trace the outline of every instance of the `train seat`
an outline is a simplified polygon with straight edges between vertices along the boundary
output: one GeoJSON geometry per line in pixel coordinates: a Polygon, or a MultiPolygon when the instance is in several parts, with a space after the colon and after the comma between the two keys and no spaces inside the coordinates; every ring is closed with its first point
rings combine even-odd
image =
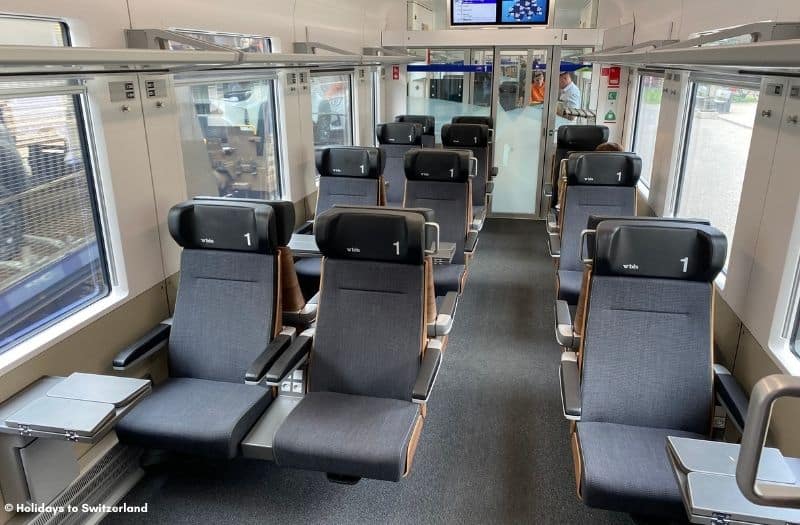
{"type": "Polygon", "coordinates": [[[472,182],[473,227],[478,231],[482,228],[489,205],[489,200],[491,196],[489,176],[489,165],[488,161],[490,144],[489,139],[489,128],[482,124],[447,124],[442,127],[442,143],[445,149],[467,149],[471,151],[473,156],[477,161],[477,170],[472,182]]]}
{"type": "Polygon", "coordinates": [[[435,117],[430,115],[400,115],[395,117],[394,121],[397,122],[414,123],[422,125],[422,147],[427,148],[433,148],[436,146],[435,133],[435,117]]]}
{"type": "Polygon", "coordinates": [[[426,324],[429,282],[426,221],[422,214],[412,210],[335,208],[318,216],[315,236],[323,257],[324,274],[320,296],[320,311],[315,329],[300,336],[286,354],[267,374],[268,380],[277,382],[291,373],[304,356],[308,363],[308,392],[277,430],[273,446],[275,461],[279,466],[326,472],[332,481],[354,482],[361,478],[397,481],[409,473],[425,416],[425,406],[441,362],[441,351],[437,340],[428,340],[426,324]]]}
{"type": "Polygon", "coordinates": [[[485,125],[489,130],[489,145],[488,163],[489,169],[490,189],[493,184],[492,180],[499,174],[499,168],[494,165],[494,150],[493,145],[495,132],[493,119],[489,116],[478,116],[466,115],[464,116],[456,116],[451,119],[451,124],[472,124],[485,125]]]}
{"type": "Polygon", "coordinates": [[[257,384],[277,358],[291,344],[291,335],[281,333],[281,308],[277,286],[279,277],[277,224],[273,207],[265,203],[218,200],[193,200],[178,205],[169,210],[168,225],[173,239],[184,248],[181,257],[181,277],[172,321],[161,325],[115,358],[114,368],[125,371],[167,343],[169,378],[121,420],[115,429],[121,442],[145,447],[207,456],[234,457],[245,434],[270,404],[273,396],[269,390],[257,384]]]}
{"type": "Polygon", "coordinates": [[[564,415],[575,422],[572,438],[578,495],[589,506],[638,514],[679,517],[684,516],[681,496],[666,455],[666,436],[709,437],[714,403],[713,360],[713,282],[726,261],[727,241],[723,233],[707,225],[651,220],[605,221],[597,225],[591,277],[581,351],[562,353],[561,378],[564,415]]]}
{"type": "Polygon", "coordinates": [[[440,240],[456,244],[455,254],[450,264],[435,265],[434,270],[435,294],[440,297],[450,292],[461,292],[467,275],[467,265],[477,245],[478,232],[472,229],[472,200],[471,195],[472,159],[470,150],[428,150],[416,149],[407,153],[405,159],[405,169],[406,179],[404,201],[404,206],[408,208],[428,208],[433,210],[440,229],[440,240]]]}
{"type": "MultiPolygon", "coordinates": [[[[366,206],[385,205],[383,173],[385,165],[385,159],[380,149],[368,147],[334,147],[318,150],[316,156],[316,165],[320,178],[315,217],[337,205],[354,205],[366,206]]],[[[311,297],[318,291],[322,260],[318,257],[309,257],[296,260],[295,267],[304,297],[311,297]]],[[[313,222],[302,228],[302,233],[311,233],[313,229],[313,222]]]]}
{"type": "Polygon", "coordinates": [[[384,177],[387,183],[386,196],[386,205],[392,207],[402,207],[404,184],[404,161],[405,155],[410,149],[422,147],[423,128],[420,124],[407,122],[393,122],[395,123],[378,124],[376,132],[379,144],[385,158],[385,164],[384,177]]]}

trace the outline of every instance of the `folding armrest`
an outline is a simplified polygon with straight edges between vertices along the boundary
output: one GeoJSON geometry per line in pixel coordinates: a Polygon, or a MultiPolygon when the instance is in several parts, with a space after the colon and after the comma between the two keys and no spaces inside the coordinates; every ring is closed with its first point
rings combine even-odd
{"type": "Polygon", "coordinates": [[[551,258],[560,258],[561,240],[560,236],[556,233],[548,234],[548,251],[551,258]]]}
{"type": "Polygon", "coordinates": [[[466,239],[464,250],[465,254],[469,255],[473,254],[476,248],[478,241],[478,230],[469,230],[466,239]]]}
{"type": "Polygon", "coordinates": [[[749,400],[747,395],[741,386],[728,369],[721,365],[714,364],[715,389],[717,399],[728,413],[739,432],[743,431],[749,406],[749,400]]]}
{"type": "Polygon", "coordinates": [[[578,367],[577,356],[576,352],[562,352],[560,367],[560,381],[563,412],[566,419],[576,421],[580,420],[581,414],[581,399],[580,372],[578,367]]]}
{"type": "Polygon", "coordinates": [[[547,232],[550,234],[560,234],[560,228],[558,224],[558,220],[555,212],[553,209],[549,209],[547,214],[546,225],[547,232]]]}
{"type": "Polygon", "coordinates": [[[246,372],[245,377],[245,383],[250,384],[256,384],[260,382],[268,369],[274,365],[277,360],[282,354],[292,343],[292,332],[288,333],[283,332],[269,342],[264,352],[256,358],[246,372]]]}
{"type": "Polygon", "coordinates": [[[414,403],[423,404],[427,403],[439,372],[442,358],[441,346],[439,341],[434,340],[428,342],[413,390],[412,395],[412,400],[414,403]]]}
{"type": "Polygon", "coordinates": [[[494,182],[490,181],[489,180],[486,184],[486,188],[487,198],[493,193],[494,187],[494,182]]]}
{"type": "Polygon", "coordinates": [[[309,220],[304,223],[300,226],[293,232],[296,234],[311,234],[313,231],[313,224],[314,224],[313,220],[309,220]]]}
{"type": "Polygon", "coordinates": [[[277,359],[269,369],[266,374],[266,383],[271,386],[279,386],[285,377],[292,373],[306,361],[310,353],[313,343],[314,330],[310,329],[303,332],[277,359]]]}
{"type": "MultiPolygon", "coordinates": [[[[482,229],[486,216],[486,212],[488,205],[484,207],[482,213],[478,214],[473,211],[473,221],[470,227],[474,230],[479,231],[482,229]]],[[[488,194],[487,196],[487,205],[488,203],[488,194]]]]}
{"type": "Polygon", "coordinates": [[[283,324],[291,326],[307,327],[316,319],[317,309],[317,304],[314,304],[308,301],[301,310],[294,312],[290,312],[284,311],[282,315],[283,324]]]}
{"type": "Polygon", "coordinates": [[[318,307],[319,303],[319,299],[320,293],[318,292],[307,301],[307,305],[312,305],[316,307],[318,307]]]}
{"type": "Polygon", "coordinates": [[[140,362],[161,349],[166,347],[169,337],[171,329],[171,319],[162,322],[138,340],[127,347],[117,354],[112,363],[115,370],[124,371],[140,362]]]}
{"type": "Polygon", "coordinates": [[[452,329],[454,317],[458,302],[458,292],[452,291],[447,293],[444,297],[437,313],[437,317],[434,323],[428,324],[428,337],[437,337],[449,335],[452,329]]]}
{"type": "Polygon", "coordinates": [[[555,330],[557,342],[562,346],[568,348],[577,348],[580,339],[574,335],[574,327],[568,302],[561,300],[555,300],[555,313],[556,325],[555,330]]]}
{"type": "Polygon", "coordinates": [[[490,177],[493,178],[497,177],[497,176],[499,173],[499,167],[492,167],[490,177]]]}
{"type": "Polygon", "coordinates": [[[550,183],[544,183],[543,186],[543,194],[547,199],[552,198],[553,194],[553,185],[550,183]]]}

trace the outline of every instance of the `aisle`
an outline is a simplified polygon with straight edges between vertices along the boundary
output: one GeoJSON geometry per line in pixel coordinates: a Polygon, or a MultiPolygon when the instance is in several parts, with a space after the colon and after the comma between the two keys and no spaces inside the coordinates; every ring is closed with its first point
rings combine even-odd
{"type": "Polygon", "coordinates": [[[633,524],[629,516],[586,509],[576,500],[567,424],[561,415],[558,376],[559,349],[554,341],[552,312],[553,284],[552,262],[546,253],[544,223],[531,221],[489,220],[484,228],[450,342],[432,400],[411,476],[397,484],[365,480],[352,487],[328,483],[323,474],[284,470],[264,462],[239,460],[231,462],[177,464],[147,475],[126,498],[129,504],[149,503],[149,514],[108,516],[104,524],[151,523],[442,523],[633,524]]]}

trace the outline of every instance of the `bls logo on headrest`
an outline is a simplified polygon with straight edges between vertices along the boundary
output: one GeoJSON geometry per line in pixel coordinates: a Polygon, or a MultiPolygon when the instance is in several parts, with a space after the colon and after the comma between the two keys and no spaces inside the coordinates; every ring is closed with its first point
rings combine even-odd
{"type": "Polygon", "coordinates": [[[627,270],[632,270],[637,271],[640,269],[638,265],[636,264],[622,264],[623,268],[627,270]]]}
{"type": "Polygon", "coordinates": [[[582,180],[584,180],[584,182],[593,182],[595,180],[594,177],[586,177],[582,180]]]}
{"type": "Polygon", "coordinates": [[[201,238],[200,241],[203,244],[213,244],[215,243],[214,239],[206,238],[201,238]]]}
{"type": "Polygon", "coordinates": [[[332,172],[337,173],[342,173],[342,169],[338,168],[332,168],[332,172]]]}
{"type": "Polygon", "coordinates": [[[421,172],[418,174],[422,177],[430,177],[430,174],[426,172],[421,172]]]}
{"type": "Polygon", "coordinates": [[[360,248],[356,247],[349,247],[345,250],[349,253],[359,253],[361,252],[360,248]]]}

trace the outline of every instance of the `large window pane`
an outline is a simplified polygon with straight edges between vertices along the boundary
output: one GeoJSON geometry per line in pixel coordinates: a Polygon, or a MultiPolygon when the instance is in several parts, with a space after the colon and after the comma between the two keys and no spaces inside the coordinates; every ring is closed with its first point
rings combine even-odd
{"type": "Polygon", "coordinates": [[[353,144],[353,129],[351,79],[351,74],[330,74],[328,75],[312,75],[311,80],[312,116],[315,146],[342,145],[348,146],[353,144]]]}
{"type": "Polygon", "coordinates": [[[259,79],[179,85],[176,90],[180,109],[181,137],[188,196],[219,196],[276,199],[281,197],[280,174],[278,161],[276,115],[273,79],[259,79]]]}
{"type": "Polygon", "coordinates": [[[0,353],[26,337],[108,294],[110,287],[100,232],[97,207],[78,94],[0,99],[0,353]]]}
{"type": "Polygon", "coordinates": [[[65,24],[58,21],[9,16],[0,16],[0,45],[24,45],[47,46],[64,46],[69,45],[67,28],[65,24]]]}
{"type": "Polygon", "coordinates": [[[677,212],[678,216],[709,218],[712,224],[726,234],[730,245],[733,239],[745,172],[749,151],[759,93],[756,89],[715,84],[710,82],[695,82],[694,87],[682,174],[679,190],[677,212]]]}
{"type": "Polygon", "coordinates": [[[652,174],[652,165],[656,140],[664,81],[664,77],[643,74],[640,78],[636,117],[633,144],[633,149],[642,159],[642,173],[640,179],[643,185],[649,188],[652,174]]]}

